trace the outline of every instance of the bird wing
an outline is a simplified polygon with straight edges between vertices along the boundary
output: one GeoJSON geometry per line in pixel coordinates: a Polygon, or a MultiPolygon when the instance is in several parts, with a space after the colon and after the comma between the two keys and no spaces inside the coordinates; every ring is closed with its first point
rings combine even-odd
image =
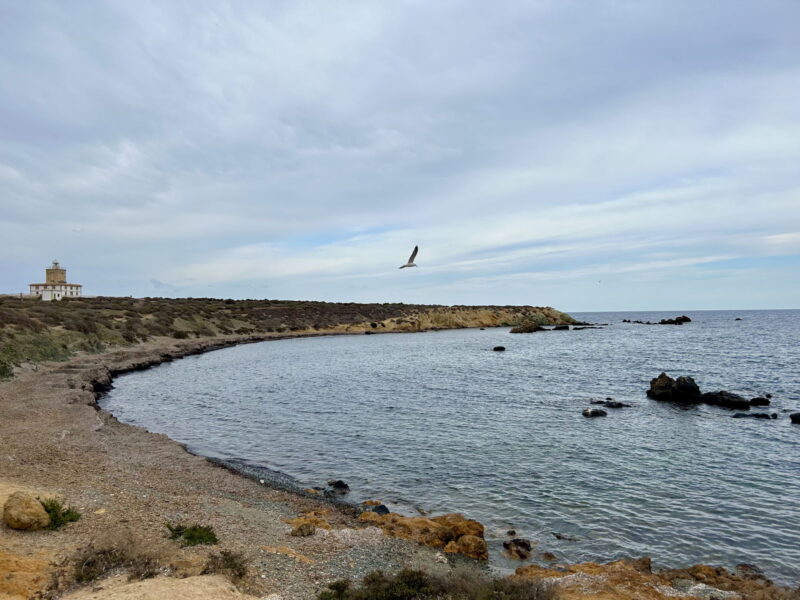
{"type": "Polygon", "coordinates": [[[414,262],[414,260],[418,252],[418,246],[415,246],[413,252],[412,252],[408,261],[409,264],[414,262]]]}

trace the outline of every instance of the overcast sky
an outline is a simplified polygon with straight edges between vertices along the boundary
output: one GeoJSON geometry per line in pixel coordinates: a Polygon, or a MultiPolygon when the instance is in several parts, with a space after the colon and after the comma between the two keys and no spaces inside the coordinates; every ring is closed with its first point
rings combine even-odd
{"type": "Polygon", "coordinates": [[[691,1],[379,2],[32,1],[0,0],[0,292],[23,292],[55,257],[87,294],[552,305],[567,310],[800,308],[800,1],[691,1]],[[418,269],[397,269],[419,243],[418,269]]]}

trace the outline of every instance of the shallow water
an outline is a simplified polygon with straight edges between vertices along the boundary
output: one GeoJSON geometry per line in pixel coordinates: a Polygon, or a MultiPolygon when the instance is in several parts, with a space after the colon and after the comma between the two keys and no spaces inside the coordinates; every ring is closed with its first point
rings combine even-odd
{"type": "Polygon", "coordinates": [[[622,318],[655,320],[680,313],[583,313],[575,317],[610,324],[607,329],[513,335],[498,329],[297,339],[244,345],[161,365],[148,371],[121,376],[101,405],[122,420],[186,443],[193,452],[225,459],[239,459],[286,473],[305,486],[322,485],[331,477],[350,483],[353,499],[380,498],[394,509],[413,515],[416,506],[434,513],[459,511],[486,524],[494,564],[502,569],[518,566],[500,556],[501,543],[510,527],[567,562],[651,555],[658,566],[680,566],[701,562],[731,567],[743,562],[756,563],[780,583],[800,582],[800,426],[792,426],[784,409],[800,410],[800,311],[689,312],[694,322],[681,326],[622,325],[622,318]],[[730,390],[749,397],[772,392],[775,421],[731,419],[732,411],[706,406],[683,408],[646,399],[649,380],[662,372],[692,375],[703,391],[730,390]],[[581,417],[590,399],[609,396],[635,405],[598,420],[581,417]],[[552,531],[573,536],[577,541],[556,540],[552,531]],[[495,344],[508,347],[504,354],[490,351],[495,344]]]}

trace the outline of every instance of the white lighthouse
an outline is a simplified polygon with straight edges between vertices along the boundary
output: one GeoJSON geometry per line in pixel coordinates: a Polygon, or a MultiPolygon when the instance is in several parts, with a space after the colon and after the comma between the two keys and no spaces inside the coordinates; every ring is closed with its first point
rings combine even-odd
{"type": "Polygon", "coordinates": [[[82,284],[67,283],[66,274],[66,269],[61,268],[58,262],[54,260],[50,268],[46,268],[46,274],[45,283],[35,283],[29,284],[30,292],[30,296],[39,297],[44,301],[59,300],[65,297],[80,297],[82,293],[82,284]]]}

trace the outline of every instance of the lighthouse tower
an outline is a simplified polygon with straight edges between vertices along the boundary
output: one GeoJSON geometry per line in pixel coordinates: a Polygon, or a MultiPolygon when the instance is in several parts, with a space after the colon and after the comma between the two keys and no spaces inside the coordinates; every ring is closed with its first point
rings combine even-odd
{"type": "Polygon", "coordinates": [[[60,266],[59,262],[54,260],[50,268],[46,268],[46,272],[45,283],[35,283],[29,284],[30,292],[30,296],[38,296],[44,301],[59,300],[65,297],[81,297],[82,285],[78,284],[68,283],[66,276],[66,270],[60,266]]]}

